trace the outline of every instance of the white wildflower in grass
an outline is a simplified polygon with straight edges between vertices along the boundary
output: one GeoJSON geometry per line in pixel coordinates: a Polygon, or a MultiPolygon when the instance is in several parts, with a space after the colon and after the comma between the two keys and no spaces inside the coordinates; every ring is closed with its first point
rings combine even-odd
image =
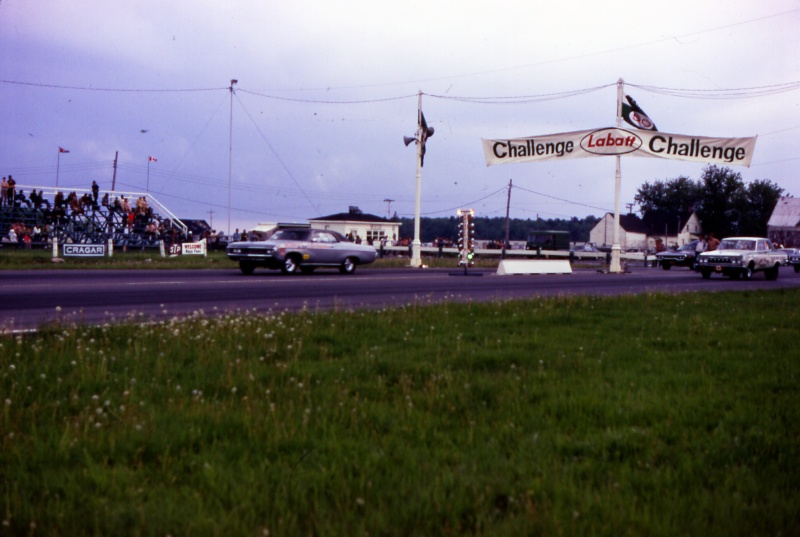
{"type": "Polygon", "coordinates": [[[6,406],[10,406],[12,402],[10,399],[5,399],[5,404],[6,406]]]}

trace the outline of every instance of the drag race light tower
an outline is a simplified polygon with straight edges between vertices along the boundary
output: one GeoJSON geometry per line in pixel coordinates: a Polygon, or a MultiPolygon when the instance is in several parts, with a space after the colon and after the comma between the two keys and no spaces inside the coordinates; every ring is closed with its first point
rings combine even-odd
{"type": "Polygon", "coordinates": [[[463,266],[465,271],[474,265],[474,210],[470,209],[460,210],[456,211],[459,218],[458,231],[458,243],[459,257],[458,266],[463,266]]]}

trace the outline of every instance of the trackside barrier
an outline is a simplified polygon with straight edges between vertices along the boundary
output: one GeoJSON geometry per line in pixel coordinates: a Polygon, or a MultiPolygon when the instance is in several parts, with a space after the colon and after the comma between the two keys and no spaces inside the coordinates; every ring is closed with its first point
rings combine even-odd
{"type": "Polygon", "coordinates": [[[501,260],[498,266],[497,275],[545,274],[572,274],[571,266],[568,260],[537,260],[501,260]]]}

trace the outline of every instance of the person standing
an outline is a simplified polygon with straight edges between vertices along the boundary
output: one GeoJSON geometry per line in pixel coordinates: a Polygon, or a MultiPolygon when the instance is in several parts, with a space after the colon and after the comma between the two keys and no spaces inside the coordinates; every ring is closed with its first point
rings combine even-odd
{"type": "Polygon", "coordinates": [[[10,174],[8,177],[6,195],[7,193],[7,205],[11,207],[15,206],[15,199],[16,195],[15,188],[16,183],[10,174]]]}
{"type": "Polygon", "coordinates": [[[93,180],[91,188],[93,200],[93,209],[97,210],[98,206],[99,188],[98,184],[94,181],[93,180]]]}
{"type": "Polygon", "coordinates": [[[694,256],[693,266],[696,266],[697,262],[699,259],[699,255],[706,250],[706,243],[704,237],[700,236],[697,241],[695,248],[695,258],[694,256]]]}
{"type": "Polygon", "coordinates": [[[8,182],[6,177],[3,177],[0,186],[0,190],[1,194],[0,199],[0,206],[5,206],[7,198],[8,182]]]}

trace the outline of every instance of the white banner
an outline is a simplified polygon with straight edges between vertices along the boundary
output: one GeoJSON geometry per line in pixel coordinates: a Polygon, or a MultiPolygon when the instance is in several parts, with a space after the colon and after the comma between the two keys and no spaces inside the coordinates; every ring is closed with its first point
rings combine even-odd
{"type": "Polygon", "coordinates": [[[757,137],[741,138],[721,138],[672,134],[655,131],[634,131],[621,128],[604,128],[524,138],[500,140],[482,140],[487,166],[506,163],[516,163],[615,155],[625,155],[660,158],[726,165],[750,166],[757,137]]]}
{"type": "Polygon", "coordinates": [[[204,239],[198,242],[186,243],[182,243],[182,255],[206,255],[207,251],[206,244],[206,240],[204,239]]]}

